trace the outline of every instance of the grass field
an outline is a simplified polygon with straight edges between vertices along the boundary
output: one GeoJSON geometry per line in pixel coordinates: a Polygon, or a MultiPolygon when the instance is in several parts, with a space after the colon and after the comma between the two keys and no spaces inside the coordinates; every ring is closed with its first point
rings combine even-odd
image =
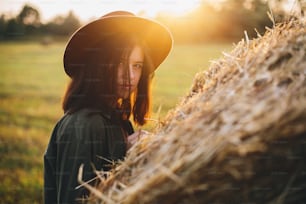
{"type": "MultiPolygon", "coordinates": [[[[62,116],[61,103],[61,98],[64,92],[68,79],[65,75],[62,66],[62,59],[65,43],[55,43],[48,46],[43,46],[38,43],[29,42],[9,43],[0,42],[0,49],[0,126],[0,203],[32,203],[42,203],[43,169],[43,155],[51,132],[56,121],[62,116]]],[[[178,45],[174,47],[166,62],[165,61],[156,72],[153,87],[153,119],[161,118],[172,108],[179,102],[180,98],[186,94],[192,82],[195,73],[207,68],[211,60],[215,59],[221,56],[221,51],[231,50],[232,44],[205,44],[203,45],[178,45]]],[[[155,125],[150,122],[151,124],[143,128],[150,129],[155,125]]]]}

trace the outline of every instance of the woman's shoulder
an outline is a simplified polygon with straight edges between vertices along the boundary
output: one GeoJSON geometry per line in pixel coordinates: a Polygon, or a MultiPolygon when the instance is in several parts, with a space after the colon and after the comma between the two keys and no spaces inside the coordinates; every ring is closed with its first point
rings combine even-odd
{"type": "Polygon", "coordinates": [[[63,141],[70,140],[77,141],[82,141],[89,137],[99,137],[104,134],[106,129],[109,125],[109,123],[102,113],[100,111],[92,109],[82,109],[72,113],[66,113],[57,123],[54,130],[53,134],[56,134],[57,141],[63,141]]]}
{"type": "Polygon", "coordinates": [[[66,113],[58,123],[62,130],[63,129],[71,129],[69,130],[78,129],[90,129],[103,128],[108,122],[107,123],[107,118],[108,116],[104,114],[100,111],[95,109],[81,109],[77,111],[72,113],[66,113]]]}

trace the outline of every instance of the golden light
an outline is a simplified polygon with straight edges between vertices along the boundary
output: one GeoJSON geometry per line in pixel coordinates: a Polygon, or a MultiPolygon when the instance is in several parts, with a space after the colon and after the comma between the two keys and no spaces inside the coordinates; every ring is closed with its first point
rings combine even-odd
{"type": "Polygon", "coordinates": [[[57,15],[65,15],[71,10],[83,21],[88,21],[89,19],[93,19],[98,18],[103,15],[109,12],[116,10],[125,10],[148,17],[155,17],[159,13],[165,13],[171,15],[178,16],[182,16],[187,13],[190,12],[200,5],[201,0],[156,0],[152,1],[144,0],[91,0],[84,1],[78,0],[63,0],[59,1],[43,0],[17,0],[13,1],[7,0],[1,0],[0,13],[5,12],[13,13],[17,14],[25,3],[29,4],[38,9],[41,13],[42,21],[47,21],[57,15]]]}
{"type": "Polygon", "coordinates": [[[153,1],[143,0],[128,0],[124,1],[120,0],[103,0],[105,1],[97,0],[91,0],[89,5],[86,3],[81,3],[73,7],[78,15],[83,19],[93,17],[97,18],[106,13],[116,10],[125,10],[129,11],[149,17],[153,17],[160,13],[165,13],[178,16],[179,15],[183,15],[193,10],[200,4],[200,0],[158,0],[153,1]],[[84,9],[85,6],[89,9],[84,9]]]}

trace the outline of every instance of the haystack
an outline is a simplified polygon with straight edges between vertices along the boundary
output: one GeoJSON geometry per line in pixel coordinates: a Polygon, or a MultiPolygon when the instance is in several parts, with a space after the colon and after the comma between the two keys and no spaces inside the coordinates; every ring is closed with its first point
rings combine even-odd
{"type": "Polygon", "coordinates": [[[276,25],[262,36],[254,40],[244,39],[237,44],[233,51],[212,63],[208,70],[197,74],[189,93],[174,110],[170,111],[167,117],[161,122],[161,126],[151,135],[146,136],[129,151],[125,161],[118,165],[106,179],[102,176],[105,172],[98,172],[102,183],[92,190],[91,203],[122,203],[126,204],[147,203],[161,204],[184,203],[188,204],[203,203],[217,204],[242,203],[306,203],[306,24],[305,19],[299,19],[276,25]]]}

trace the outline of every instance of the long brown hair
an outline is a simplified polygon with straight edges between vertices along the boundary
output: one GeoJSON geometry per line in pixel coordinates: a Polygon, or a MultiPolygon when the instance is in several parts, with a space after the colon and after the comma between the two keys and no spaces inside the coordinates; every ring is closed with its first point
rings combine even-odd
{"type": "Polygon", "coordinates": [[[143,49],[144,55],[144,62],[141,77],[139,81],[137,89],[134,94],[127,99],[121,99],[120,101],[116,101],[117,111],[115,111],[120,113],[120,117],[124,120],[128,119],[132,113],[135,124],[140,125],[145,125],[145,118],[149,116],[151,95],[150,86],[154,68],[150,59],[149,50],[142,39],[134,35],[130,35],[125,33],[110,35],[89,48],[84,48],[86,52],[84,67],[78,69],[72,77],[65,94],[62,105],[65,113],[72,113],[84,108],[92,108],[99,109],[102,111],[109,111],[112,107],[109,105],[116,100],[116,84],[118,68],[122,57],[125,55],[129,55],[133,47],[139,46],[143,49]]]}

